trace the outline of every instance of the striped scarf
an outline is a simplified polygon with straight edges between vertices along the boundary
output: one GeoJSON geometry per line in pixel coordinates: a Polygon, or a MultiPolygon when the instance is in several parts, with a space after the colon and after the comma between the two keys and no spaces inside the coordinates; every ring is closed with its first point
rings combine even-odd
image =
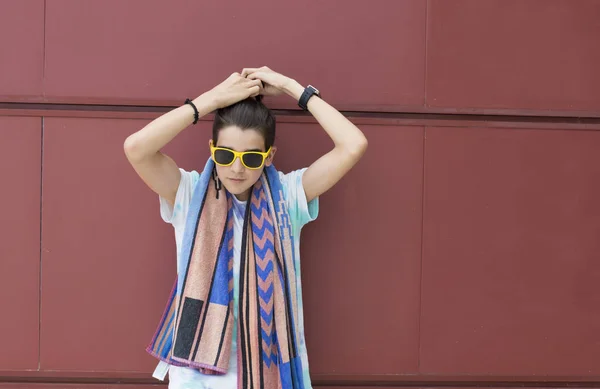
{"type": "MultiPolygon", "coordinates": [[[[237,348],[239,389],[262,388],[305,389],[302,373],[302,363],[296,349],[299,336],[296,279],[292,232],[287,208],[278,174],[273,166],[267,166],[254,186],[246,209],[241,246],[237,348]]],[[[152,355],[172,365],[194,368],[205,374],[226,374],[230,358],[234,320],[233,309],[233,214],[231,194],[218,196],[213,175],[214,162],[209,158],[193,194],[188,212],[181,251],[178,276],[157,330],[147,350],[152,355]]]]}

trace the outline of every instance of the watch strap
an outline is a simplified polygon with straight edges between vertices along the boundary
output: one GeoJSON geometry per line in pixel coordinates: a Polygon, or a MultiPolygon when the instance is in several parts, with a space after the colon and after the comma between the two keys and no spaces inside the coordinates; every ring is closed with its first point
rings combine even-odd
{"type": "Polygon", "coordinates": [[[298,103],[299,107],[303,109],[305,111],[309,110],[308,109],[307,105],[309,100],[312,96],[316,95],[320,97],[320,94],[318,90],[311,85],[308,85],[304,90],[304,91],[301,96],[298,103]]]}

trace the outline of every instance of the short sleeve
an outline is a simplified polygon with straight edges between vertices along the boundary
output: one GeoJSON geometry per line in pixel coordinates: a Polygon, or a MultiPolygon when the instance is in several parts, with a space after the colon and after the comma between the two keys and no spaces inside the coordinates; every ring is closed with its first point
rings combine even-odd
{"type": "Polygon", "coordinates": [[[317,218],[319,210],[319,198],[317,197],[312,200],[308,204],[302,181],[303,175],[307,168],[303,168],[286,174],[279,172],[279,177],[282,184],[285,198],[287,203],[292,225],[298,230],[308,223],[315,220],[317,218]]]}
{"type": "Polygon", "coordinates": [[[188,172],[180,168],[181,176],[176,196],[175,202],[173,208],[165,198],[159,196],[160,206],[160,212],[162,219],[166,222],[171,224],[176,228],[185,225],[186,218],[193,192],[199,178],[199,174],[195,171],[188,172]]]}

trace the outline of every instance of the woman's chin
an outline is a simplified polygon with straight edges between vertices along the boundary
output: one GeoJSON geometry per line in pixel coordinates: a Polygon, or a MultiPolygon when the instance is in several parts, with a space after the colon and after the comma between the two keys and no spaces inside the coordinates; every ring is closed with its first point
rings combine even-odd
{"type": "Polygon", "coordinates": [[[237,197],[238,199],[245,200],[247,199],[251,185],[247,185],[246,180],[242,181],[232,180],[227,180],[224,185],[228,192],[237,197]]]}

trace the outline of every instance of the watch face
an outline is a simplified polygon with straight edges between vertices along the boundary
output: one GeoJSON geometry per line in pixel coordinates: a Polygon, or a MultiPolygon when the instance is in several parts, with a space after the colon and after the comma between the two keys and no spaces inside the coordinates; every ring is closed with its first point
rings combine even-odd
{"type": "Polygon", "coordinates": [[[319,90],[313,86],[312,85],[308,85],[308,88],[310,88],[314,90],[317,95],[319,94],[319,90]]]}

